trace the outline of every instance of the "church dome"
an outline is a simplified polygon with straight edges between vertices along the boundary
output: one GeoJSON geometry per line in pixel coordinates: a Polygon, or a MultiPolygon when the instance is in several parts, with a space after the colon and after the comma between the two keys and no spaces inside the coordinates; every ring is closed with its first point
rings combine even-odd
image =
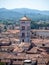
{"type": "Polygon", "coordinates": [[[20,21],[29,21],[32,20],[27,17],[25,16],[21,18],[20,21]]]}

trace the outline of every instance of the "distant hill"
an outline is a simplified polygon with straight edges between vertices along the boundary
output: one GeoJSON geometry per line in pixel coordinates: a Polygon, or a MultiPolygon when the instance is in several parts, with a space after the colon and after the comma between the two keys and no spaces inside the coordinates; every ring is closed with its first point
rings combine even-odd
{"type": "Polygon", "coordinates": [[[9,10],[4,8],[0,8],[0,20],[2,20],[6,19],[4,20],[8,19],[15,20],[19,20],[20,18],[26,14],[26,16],[30,17],[33,21],[45,20],[43,21],[49,20],[49,11],[43,11],[31,9],[25,8],[21,8],[13,9],[9,10]]]}

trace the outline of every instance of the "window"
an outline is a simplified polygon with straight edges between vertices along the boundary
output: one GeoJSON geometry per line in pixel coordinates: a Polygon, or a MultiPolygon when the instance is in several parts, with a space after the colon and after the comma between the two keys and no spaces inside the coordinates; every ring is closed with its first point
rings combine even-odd
{"type": "Polygon", "coordinates": [[[33,31],[32,34],[34,34],[33,31]]]}
{"type": "Polygon", "coordinates": [[[25,30],[25,26],[22,26],[22,30],[25,30]]]}
{"type": "Polygon", "coordinates": [[[22,33],[22,37],[25,37],[25,33],[22,33]]]}
{"type": "Polygon", "coordinates": [[[45,46],[45,44],[42,44],[42,46],[45,46]]]}
{"type": "Polygon", "coordinates": [[[24,42],[24,39],[21,41],[24,42]]]}
{"type": "Polygon", "coordinates": [[[31,36],[30,35],[30,32],[27,32],[27,37],[31,36]]]}
{"type": "Polygon", "coordinates": [[[29,27],[28,25],[27,30],[30,30],[30,26],[29,27]]]}
{"type": "Polygon", "coordinates": [[[24,24],[26,22],[24,21],[20,23],[24,24]]]}

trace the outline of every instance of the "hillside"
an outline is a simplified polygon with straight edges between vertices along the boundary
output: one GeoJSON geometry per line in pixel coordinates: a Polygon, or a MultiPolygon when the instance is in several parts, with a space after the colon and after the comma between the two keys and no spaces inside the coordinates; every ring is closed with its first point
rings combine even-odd
{"type": "Polygon", "coordinates": [[[23,16],[25,15],[31,18],[31,20],[35,21],[44,20],[44,21],[49,20],[49,11],[42,11],[31,9],[23,8],[13,9],[9,10],[4,8],[0,8],[0,20],[4,20],[8,19],[13,20],[18,20],[23,16]]]}

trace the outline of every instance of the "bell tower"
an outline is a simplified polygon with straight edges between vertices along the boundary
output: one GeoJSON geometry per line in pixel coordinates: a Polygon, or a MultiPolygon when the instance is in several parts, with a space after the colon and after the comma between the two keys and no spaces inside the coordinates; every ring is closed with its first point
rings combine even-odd
{"type": "Polygon", "coordinates": [[[30,31],[31,29],[30,24],[31,20],[27,17],[25,16],[21,18],[20,21],[20,42],[25,42],[30,43],[30,35],[31,35],[30,31]]]}

